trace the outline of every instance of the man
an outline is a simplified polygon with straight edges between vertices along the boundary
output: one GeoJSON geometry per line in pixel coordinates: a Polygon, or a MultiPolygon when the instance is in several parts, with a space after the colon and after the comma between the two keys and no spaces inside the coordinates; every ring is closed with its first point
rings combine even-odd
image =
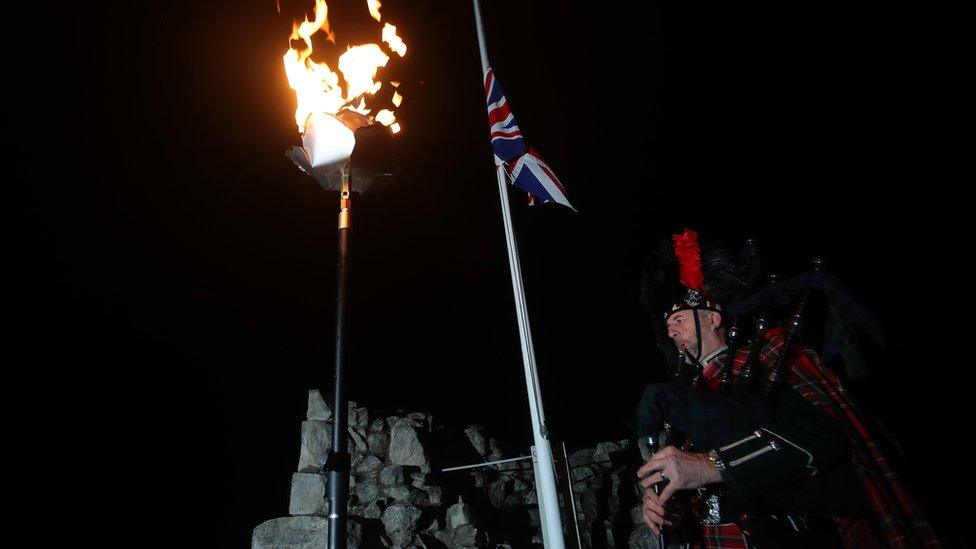
{"type": "Polygon", "coordinates": [[[697,521],[699,531],[690,536],[696,544],[706,547],[844,546],[853,547],[896,547],[939,546],[931,530],[873,442],[856,407],[850,401],[836,375],[822,367],[815,353],[797,345],[787,349],[784,329],[768,330],[756,346],[738,350],[729,358],[723,303],[742,287],[735,266],[721,250],[702,257],[696,234],[688,230],[672,239],[680,273],[679,298],[663,301],[662,291],[645,282],[645,302],[655,315],[663,307],[665,335],[679,363],[674,381],[650,385],[645,392],[637,413],[642,434],[653,435],[666,428],[687,437],[682,447],[668,446],[653,454],[636,473],[644,490],[643,519],[655,534],[679,525],[672,519],[676,494],[694,494],[682,500],[691,510],[683,521],[697,521]],[[753,377],[761,382],[780,366],[784,383],[767,385],[763,395],[753,377]]]}

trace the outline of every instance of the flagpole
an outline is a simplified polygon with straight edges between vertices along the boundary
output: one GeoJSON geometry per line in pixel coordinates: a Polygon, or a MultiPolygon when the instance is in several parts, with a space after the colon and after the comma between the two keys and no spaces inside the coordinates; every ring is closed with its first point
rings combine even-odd
{"type": "MultiPolygon", "coordinates": [[[[497,180],[514,294],[530,413],[532,422],[537,463],[536,483],[544,545],[548,549],[565,549],[552,453],[547,431],[526,303],[507,192],[505,167],[500,165],[495,168],[497,180]]],[[[476,23],[484,78],[489,68],[485,35],[481,15],[479,0],[472,0],[476,23]]]]}

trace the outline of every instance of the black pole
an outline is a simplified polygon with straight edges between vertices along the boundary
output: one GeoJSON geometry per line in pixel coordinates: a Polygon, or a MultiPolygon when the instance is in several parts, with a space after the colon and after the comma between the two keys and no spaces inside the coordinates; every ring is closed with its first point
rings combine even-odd
{"type": "Polygon", "coordinates": [[[332,447],[326,466],[328,471],[329,517],[329,549],[345,549],[347,544],[346,534],[347,506],[349,483],[349,463],[347,429],[347,406],[343,385],[343,368],[345,360],[345,334],[346,298],[347,291],[351,198],[348,168],[342,172],[338,234],[337,302],[334,387],[334,405],[332,447]]]}

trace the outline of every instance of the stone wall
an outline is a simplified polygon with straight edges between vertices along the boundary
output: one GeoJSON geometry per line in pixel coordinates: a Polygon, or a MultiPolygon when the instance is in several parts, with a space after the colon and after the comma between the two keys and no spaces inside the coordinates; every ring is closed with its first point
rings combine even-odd
{"type": "MultiPolygon", "coordinates": [[[[483,427],[470,425],[462,429],[435,424],[430,414],[397,412],[391,415],[381,415],[349,402],[348,431],[351,460],[348,548],[508,548],[540,546],[542,541],[531,460],[523,460],[474,469],[445,472],[441,469],[509,458],[483,427]]],[[[599,443],[596,448],[573,451],[569,459],[582,547],[656,547],[655,541],[641,521],[634,472],[640,460],[629,441],[599,443]]],[[[331,445],[332,411],[317,390],[309,391],[307,420],[302,423],[297,469],[292,478],[288,517],[269,520],[253,529],[252,549],[289,548],[325,548],[328,536],[327,475],[319,473],[331,445]]],[[[567,547],[575,547],[575,535],[567,539],[567,547]]],[[[564,515],[568,502],[562,501],[564,515]]]]}

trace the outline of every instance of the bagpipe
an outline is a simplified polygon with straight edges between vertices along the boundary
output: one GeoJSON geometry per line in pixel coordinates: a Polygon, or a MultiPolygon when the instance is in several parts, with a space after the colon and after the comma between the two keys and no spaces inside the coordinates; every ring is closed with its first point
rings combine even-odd
{"type": "MultiPolygon", "coordinates": [[[[790,379],[791,356],[808,349],[817,352],[824,364],[840,361],[848,379],[864,379],[867,375],[864,356],[858,345],[860,335],[864,334],[880,348],[886,348],[889,340],[877,319],[854,295],[848,287],[826,270],[824,261],[818,258],[811,260],[807,271],[785,279],[774,273],[764,273],[755,241],[749,240],[733,266],[743,276],[735,291],[722,296],[727,304],[721,311],[725,328],[726,362],[719,372],[717,390],[714,377],[704,381],[704,363],[680,357],[672,373],[674,386],[683,387],[681,400],[707,391],[701,385],[708,383],[710,389],[762,417],[772,417],[783,384],[790,379]],[[779,352],[768,354],[774,333],[779,352]]],[[[646,457],[669,444],[686,451],[701,452],[709,450],[725,427],[721,423],[704,427],[692,435],[670,425],[672,419],[666,406],[639,409],[639,445],[646,457]],[[649,421],[641,421],[641,412],[648,412],[649,421]]],[[[677,525],[682,517],[691,518],[698,524],[706,524],[717,516],[728,516],[723,507],[722,486],[710,486],[675,494],[669,519],[677,525]]],[[[707,267],[715,264],[705,257],[705,279],[709,273],[707,267]]],[[[717,421],[713,413],[706,423],[717,421]]],[[[665,397],[651,402],[668,401],[665,397]]]]}
{"type": "MultiPolygon", "coordinates": [[[[823,364],[841,361],[847,379],[862,379],[868,376],[868,369],[859,342],[862,333],[880,349],[887,347],[889,339],[875,315],[868,310],[840,280],[826,270],[824,261],[818,257],[810,260],[810,270],[784,280],[776,273],[763,274],[756,241],[748,240],[739,257],[741,271],[746,274],[743,289],[731,298],[724,312],[728,365],[720,372],[718,392],[761,405],[773,395],[784,381],[788,358],[799,343],[811,348],[811,342],[820,340],[818,353],[823,364]],[[772,363],[762,364],[762,354],[770,329],[782,326],[783,348],[772,363]],[[735,357],[745,347],[749,353],[739,369],[732,368],[735,357]],[[824,330],[818,334],[807,328],[821,322],[824,330]],[[812,316],[819,322],[811,322],[811,309],[819,305],[812,316]]],[[[674,376],[687,378],[695,386],[701,383],[701,366],[690,373],[680,371],[688,362],[680,361],[674,376]]]]}

